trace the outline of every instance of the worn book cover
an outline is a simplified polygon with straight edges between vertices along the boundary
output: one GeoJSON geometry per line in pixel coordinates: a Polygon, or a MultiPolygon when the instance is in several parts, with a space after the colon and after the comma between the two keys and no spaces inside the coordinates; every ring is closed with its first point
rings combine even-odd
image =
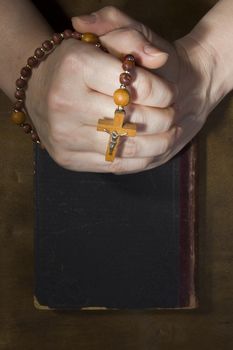
{"type": "Polygon", "coordinates": [[[134,174],[122,175],[69,171],[58,166],[45,151],[35,148],[35,232],[34,241],[35,263],[35,286],[34,305],[40,309],[80,310],[159,309],[195,308],[199,305],[196,290],[196,272],[197,268],[196,245],[197,228],[196,205],[196,146],[192,144],[185,148],[181,153],[166,164],[150,170],[134,174]]]}

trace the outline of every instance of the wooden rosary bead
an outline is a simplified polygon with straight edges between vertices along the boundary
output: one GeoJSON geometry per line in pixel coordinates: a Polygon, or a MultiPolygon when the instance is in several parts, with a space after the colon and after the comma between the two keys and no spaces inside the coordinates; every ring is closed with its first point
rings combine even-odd
{"type": "Polygon", "coordinates": [[[31,138],[33,142],[39,142],[39,138],[38,134],[34,131],[32,132],[31,133],[31,138]]]}
{"type": "Polygon", "coordinates": [[[124,57],[124,61],[131,61],[135,62],[135,57],[133,55],[129,54],[128,54],[124,57]]]}
{"type": "Polygon", "coordinates": [[[104,47],[101,45],[98,47],[104,52],[108,53],[108,50],[104,47]]]}
{"type": "Polygon", "coordinates": [[[20,88],[23,88],[27,85],[27,81],[21,78],[20,78],[16,80],[16,86],[20,88]]]}
{"type": "Polygon", "coordinates": [[[32,128],[30,124],[26,123],[25,124],[24,123],[22,127],[24,131],[26,134],[27,134],[31,132],[32,128]]]}
{"type": "Polygon", "coordinates": [[[63,33],[64,39],[68,39],[72,37],[72,31],[68,29],[66,29],[63,33]]]}
{"type": "Polygon", "coordinates": [[[20,100],[19,100],[15,102],[13,106],[13,109],[19,111],[21,111],[22,107],[23,109],[24,103],[24,102],[20,100]]]}
{"type": "Polygon", "coordinates": [[[98,35],[97,37],[95,34],[91,33],[84,33],[81,38],[81,40],[88,43],[97,44],[99,41],[98,35]]]}
{"type": "Polygon", "coordinates": [[[31,76],[31,72],[32,73],[30,68],[26,66],[22,68],[21,71],[21,76],[25,79],[29,78],[31,76]]]}
{"type": "Polygon", "coordinates": [[[120,83],[126,86],[130,85],[132,78],[130,74],[128,73],[124,73],[126,72],[120,74],[120,83]]]}
{"type": "Polygon", "coordinates": [[[29,57],[27,62],[29,66],[33,68],[34,67],[36,67],[38,63],[38,59],[33,56],[29,57]]]}
{"type": "Polygon", "coordinates": [[[135,65],[135,62],[130,60],[125,60],[122,65],[122,67],[125,71],[129,71],[133,69],[135,65]]]}
{"type": "Polygon", "coordinates": [[[114,101],[116,105],[124,107],[125,106],[129,104],[130,100],[130,95],[128,90],[127,89],[119,88],[121,89],[117,89],[114,93],[114,101]]]}
{"type": "Polygon", "coordinates": [[[53,47],[53,43],[49,40],[47,40],[43,42],[42,47],[45,51],[50,51],[53,47]]]}
{"type": "Polygon", "coordinates": [[[40,59],[44,57],[45,53],[45,52],[40,49],[42,48],[38,48],[34,51],[36,52],[34,53],[37,58],[40,59]]]}
{"type": "Polygon", "coordinates": [[[20,111],[14,111],[13,113],[12,111],[11,118],[12,122],[18,125],[22,124],[26,120],[26,116],[24,112],[20,111]]]}
{"type": "Polygon", "coordinates": [[[77,32],[73,32],[72,35],[73,38],[79,40],[81,40],[82,36],[82,34],[77,32]]]}
{"type": "Polygon", "coordinates": [[[61,34],[59,33],[55,33],[52,37],[53,42],[57,45],[61,43],[63,39],[61,34]]]}
{"type": "Polygon", "coordinates": [[[16,99],[24,100],[25,96],[25,91],[23,90],[16,90],[15,95],[16,99]]]}

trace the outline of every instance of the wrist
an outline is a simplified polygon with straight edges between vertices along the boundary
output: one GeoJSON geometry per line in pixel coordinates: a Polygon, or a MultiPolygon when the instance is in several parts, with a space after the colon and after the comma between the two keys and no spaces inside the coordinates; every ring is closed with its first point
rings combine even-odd
{"type": "Polygon", "coordinates": [[[45,40],[51,35],[52,31],[49,25],[39,13],[31,1],[26,0],[18,1],[14,0],[10,1],[4,0],[0,2],[0,12],[1,16],[0,31],[0,48],[3,53],[0,57],[0,87],[10,99],[14,100],[15,82],[23,65],[29,56],[33,55],[35,49],[39,44],[45,40]]]}
{"type": "Polygon", "coordinates": [[[233,88],[233,42],[232,38],[226,38],[228,35],[225,36],[224,33],[210,33],[206,37],[202,35],[202,30],[197,26],[190,32],[189,37],[193,39],[198,45],[201,50],[205,51],[210,61],[212,66],[213,76],[213,83],[215,83],[220,95],[223,97],[229,93],[233,88]]]}
{"type": "Polygon", "coordinates": [[[231,80],[229,76],[229,71],[222,64],[222,57],[216,52],[214,48],[207,46],[192,30],[189,34],[175,42],[175,47],[182,57],[181,61],[183,62],[180,75],[182,78],[181,84],[183,84],[182,91],[184,91],[188,94],[196,95],[200,101],[200,111],[207,116],[215,107],[227,94],[231,89],[231,80]]]}
{"type": "Polygon", "coordinates": [[[232,0],[221,0],[213,7],[209,11],[192,30],[189,35],[194,40],[208,53],[210,60],[214,61],[214,65],[215,73],[213,77],[218,84],[220,88],[225,95],[233,89],[233,27],[232,23],[233,9],[233,4],[232,0]]]}

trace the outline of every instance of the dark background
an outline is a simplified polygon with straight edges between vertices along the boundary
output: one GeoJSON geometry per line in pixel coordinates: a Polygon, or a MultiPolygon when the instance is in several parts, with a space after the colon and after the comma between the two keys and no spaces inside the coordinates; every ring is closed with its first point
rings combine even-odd
{"type": "MultiPolygon", "coordinates": [[[[199,286],[200,306],[198,310],[170,311],[102,311],[68,312],[38,311],[33,304],[33,165],[32,146],[30,140],[9,122],[10,102],[4,95],[0,93],[0,243],[0,350],[59,349],[109,349],[120,350],[185,349],[194,350],[209,347],[214,350],[229,350],[233,348],[233,242],[232,238],[233,228],[233,159],[232,155],[233,143],[233,96],[226,97],[210,116],[205,127],[199,135],[199,254],[199,286]]],[[[132,16],[146,23],[167,39],[173,40],[188,32],[192,27],[216,1],[206,0],[180,0],[134,1],[130,0],[102,1],[93,0],[89,1],[65,0],[57,2],[68,17],[78,14],[87,13],[107,5],[117,5],[132,16]]],[[[63,16],[55,8],[54,1],[43,1],[41,6],[62,22],[59,26],[63,29],[63,16]]]]}

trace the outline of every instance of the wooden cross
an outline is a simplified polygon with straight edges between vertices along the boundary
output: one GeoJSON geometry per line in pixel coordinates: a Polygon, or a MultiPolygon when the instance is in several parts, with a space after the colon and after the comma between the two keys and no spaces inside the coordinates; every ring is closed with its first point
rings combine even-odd
{"type": "Polygon", "coordinates": [[[136,136],[136,124],[130,123],[126,123],[123,125],[125,115],[125,111],[117,111],[119,110],[115,111],[114,119],[109,119],[105,118],[103,119],[99,119],[97,126],[97,130],[100,131],[104,131],[110,134],[109,142],[107,148],[105,156],[105,160],[107,161],[111,161],[112,162],[115,158],[116,153],[118,144],[119,144],[119,140],[121,136],[132,136],[130,137],[136,136]]]}

